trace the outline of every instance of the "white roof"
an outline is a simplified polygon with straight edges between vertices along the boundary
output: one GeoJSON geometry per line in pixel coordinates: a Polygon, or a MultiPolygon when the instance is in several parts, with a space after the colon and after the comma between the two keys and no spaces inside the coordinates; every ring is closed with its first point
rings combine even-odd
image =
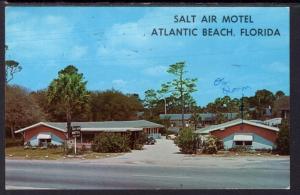
{"type": "Polygon", "coordinates": [[[270,130],[279,132],[279,128],[257,123],[249,121],[249,120],[236,119],[236,120],[229,121],[221,124],[208,126],[209,127],[202,128],[197,130],[196,133],[205,134],[212,132],[210,131],[221,130],[225,130],[225,128],[237,125],[242,124],[242,123],[254,126],[259,127],[270,130]]]}
{"type": "MultiPolygon", "coordinates": [[[[116,121],[96,122],[73,122],[71,123],[77,125],[81,126],[81,131],[87,131],[87,132],[91,131],[95,131],[116,132],[137,131],[142,131],[144,127],[145,128],[149,128],[153,127],[154,128],[162,127],[164,126],[144,120],[137,120],[135,121],[116,121]]],[[[46,122],[40,122],[33,125],[23,128],[19,130],[15,131],[15,133],[19,133],[38,126],[43,125],[63,132],[67,132],[66,123],[46,122]]]]}
{"type": "Polygon", "coordinates": [[[236,141],[252,141],[253,140],[253,136],[251,135],[240,134],[236,134],[236,136],[235,134],[233,140],[236,141]]]}
{"type": "Polygon", "coordinates": [[[266,122],[271,122],[276,121],[274,122],[280,121],[281,123],[282,119],[283,118],[277,117],[279,118],[274,118],[263,121],[266,122]]]}
{"type": "Polygon", "coordinates": [[[63,132],[67,132],[67,131],[66,129],[62,129],[54,126],[52,125],[50,125],[44,122],[40,122],[38,123],[37,123],[33,125],[29,126],[19,130],[15,131],[15,133],[19,133],[28,130],[26,129],[30,129],[40,125],[42,125],[55,129],[63,132]]]}
{"type": "Polygon", "coordinates": [[[37,135],[37,139],[51,139],[51,135],[49,134],[41,133],[37,135]]]}
{"type": "Polygon", "coordinates": [[[81,131],[98,131],[113,132],[119,132],[134,131],[141,131],[144,129],[142,128],[81,128],[81,131]]]}

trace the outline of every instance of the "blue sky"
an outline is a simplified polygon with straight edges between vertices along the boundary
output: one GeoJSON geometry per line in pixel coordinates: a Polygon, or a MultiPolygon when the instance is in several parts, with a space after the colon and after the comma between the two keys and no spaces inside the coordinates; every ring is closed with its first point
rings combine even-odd
{"type": "MultiPolygon", "coordinates": [[[[169,65],[181,61],[185,61],[187,65],[187,77],[198,78],[197,89],[193,96],[197,101],[198,105],[203,106],[217,98],[225,95],[221,87],[213,85],[216,78],[223,78],[231,89],[248,86],[243,95],[254,95],[256,90],[265,88],[274,92],[281,90],[289,95],[289,9],[284,7],[272,8],[241,8],[187,7],[183,8],[151,7],[6,7],[6,44],[10,47],[5,57],[19,61],[23,68],[15,77],[11,84],[18,84],[32,90],[45,89],[56,76],[59,70],[70,64],[75,64],[88,82],[87,87],[91,90],[104,90],[114,88],[127,93],[137,93],[143,98],[144,91],[150,88],[159,89],[161,83],[168,81],[173,78],[166,71],[169,65]],[[242,27],[251,28],[279,28],[281,37],[170,37],[150,37],[153,27],[178,27],[221,28],[225,27],[237,30],[242,27]],[[199,24],[173,24],[173,18],[175,14],[182,15],[215,15],[219,17],[226,15],[251,15],[254,20],[254,24],[199,24]]],[[[233,97],[241,97],[242,92],[237,90],[229,95],[233,97]]]]}

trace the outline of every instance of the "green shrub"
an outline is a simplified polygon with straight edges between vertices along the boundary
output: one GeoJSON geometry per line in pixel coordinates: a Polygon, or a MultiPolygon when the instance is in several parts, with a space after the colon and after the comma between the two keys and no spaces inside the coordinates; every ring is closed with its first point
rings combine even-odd
{"type": "Polygon", "coordinates": [[[135,150],[139,150],[143,149],[143,145],[146,143],[147,139],[147,134],[143,133],[145,132],[140,132],[136,134],[135,132],[130,132],[130,137],[129,144],[130,148],[135,150]]]}
{"type": "Polygon", "coordinates": [[[115,133],[101,133],[94,138],[94,142],[92,146],[92,150],[95,152],[109,153],[118,152],[126,152],[130,151],[130,140],[128,136],[123,135],[115,133]]]}
{"type": "Polygon", "coordinates": [[[187,154],[191,154],[196,153],[198,144],[200,140],[198,136],[192,129],[188,128],[183,128],[185,129],[180,130],[178,135],[176,139],[175,140],[176,145],[179,147],[181,152],[187,154]]]}
{"type": "Polygon", "coordinates": [[[57,149],[59,146],[55,144],[49,143],[48,142],[47,147],[50,148],[57,149]]]}
{"type": "Polygon", "coordinates": [[[6,138],[5,141],[5,146],[7,147],[22,146],[24,145],[23,140],[22,138],[18,139],[6,138]]]}
{"type": "Polygon", "coordinates": [[[72,148],[66,148],[65,150],[65,154],[68,155],[74,154],[74,147],[70,147],[72,148]]]}
{"type": "Polygon", "coordinates": [[[222,149],[224,148],[223,143],[221,140],[214,136],[211,135],[207,137],[205,141],[204,141],[202,145],[203,149],[203,153],[210,154],[216,154],[218,150],[222,149]]]}
{"type": "Polygon", "coordinates": [[[278,137],[276,141],[277,147],[277,151],[281,154],[287,155],[290,154],[290,147],[289,136],[290,138],[289,129],[289,124],[288,120],[283,120],[281,125],[279,127],[280,131],[279,132],[278,137]]]}
{"type": "Polygon", "coordinates": [[[239,146],[234,146],[234,147],[229,149],[229,151],[238,152],[248,152],[252,150],[252,146],[242,145],[237,145],[239,146]]]}

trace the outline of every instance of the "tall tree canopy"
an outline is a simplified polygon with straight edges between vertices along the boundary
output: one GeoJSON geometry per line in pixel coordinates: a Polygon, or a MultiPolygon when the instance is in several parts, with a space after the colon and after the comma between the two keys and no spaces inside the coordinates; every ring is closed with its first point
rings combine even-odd
{"type": "Polygon", "coordinates": [[[143,110],[143,106],[138,97],[134,94],[128,94],[126,95],[121,92],[114,90],[108,90],[106,91],[101,91],[91,92],[90,102],[91,112],[91,117],[92,121],[119,120],[130,120],[135,118],[138,111],[143,110]]]}
{"type": "Polygon", "coordinates": [[[186,75],[187,71],[185,70],[186,66],[185,62],[177,62],[177,63],[170,65],[168,70],[166,71],[175,77],[172,81],[165,83],[167,84],[162,85],[163,87],[163,91],[171,92],[173,96],[174,96],[180,99],[181,108],[182,120],[182,126],[184,126],[184,115],[186,104],[185,97],[190,97],[193,92],[197,91],[196,86],[197,78],[186,78],[186,75]]]}
{"type": "MultiPolygon", "coordinates": [[[[41,108],[42,108],[46,115],[46,120],[49,121],[57,122],[66,121],[66,116],[64,108],[62,104],[64,104],[62,102],[50,103],[48,101],[48,89],[43,89],[41,90],[35,91],[30,94],[35,100],[41,108]]],[[[74,108],[72,112],[72,120],[75,121],[86,121],[90,120],[90,113],[89,104],[80,104],[80,105],[74,108]]]]}
{"type": "Polygon", "coordinates": [[[77,107],[82,108],[88,101],[89,94],[86,89],[87,82],[85,81],[82,73],[78,73],[78,69],[72,65],[70,65],[58,72],[58,77],[52,81],[49,86],[47,95],[49,104],[56,104],[62,107],[66,117],[67,123],[68,132],[70,133],[71,127],[72,116],[77,107]]]}
{"type": "Polygon", "coordinates": [[[154,113],[155,108],[158,104],[159,100],[157,91],[153,90],[155,89],[150,89],[146,91],[145,90],[144,106],[149,110],[150,114],[149,114],[151,119],[154,113]]]}
{"type": "Polygon", "coordinates": [[[275,98],[278,99],[286,95],[285,94],[283,91],[280,90],[275,93],[275,98]]]}
{"type": "Polygon", "coordinates": [[[275,98],[274,94],[270,91],[265,89],[262,90],[257,90],[254,97],[254,106],[256,109],[256,117],[258,118],[262,118],[264,116],[266,109],[274,107],[273,106],[275,98]]]}
{"type": "Polygon", "coordinates": [[[36,102],[29,94],[28,90],[22,87],[15,85],[12,86],[8,85],[6,86],[5,101],[5,125],[6,129],[9,129],[11,137],[15,139],[14,132],[15,130],[19,129],[37,122],[44,120],[45,116],[45,115],[42,110],[36,102]]]}

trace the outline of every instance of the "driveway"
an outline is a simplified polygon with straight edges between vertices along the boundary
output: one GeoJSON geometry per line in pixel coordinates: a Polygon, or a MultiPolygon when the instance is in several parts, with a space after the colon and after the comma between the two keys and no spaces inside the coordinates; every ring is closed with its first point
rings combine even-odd
{"type": "Polygon", "coordinates": [[[273,163],[284,163],[289,162],[289,156],[244,156],[222,157],[214,156],[210,155],[206,156],[206,155],[201,156],[197,155],[187,155],[180,153],[179,148],[174,144],[173,140],[161,139],[157,139],[157,143],[154,145],[145,145],[143,150],[134,150],[130,153],[127,153],[123,155],[109,158],[92,160],[90,162],[94,161],[98,163],[121,164],[144,164],[149,165],[172,166],[198,166],[228,168],[237,167],[242,167],[246,165],[251,167],[251,163],[252,164],[260,163],[262,167],[264,165],[269,165],[273,163]]]}
{"type": "Polygon", "coordinates": [[[180,154],[179,149],[174,143],[172,140],[161,139],[157,139],[157,140],[156,144],[152,145],[145,145],[143,150],[134,150],[130,153],[123,155],[110,158],[100,159],[99,161],[103,162],[118,163],[135,164],[139,163],[154,164],[162,164],[166,165],[172,163],[172,164],[181,163],[184,158],[184,154],[180,154]]]}

